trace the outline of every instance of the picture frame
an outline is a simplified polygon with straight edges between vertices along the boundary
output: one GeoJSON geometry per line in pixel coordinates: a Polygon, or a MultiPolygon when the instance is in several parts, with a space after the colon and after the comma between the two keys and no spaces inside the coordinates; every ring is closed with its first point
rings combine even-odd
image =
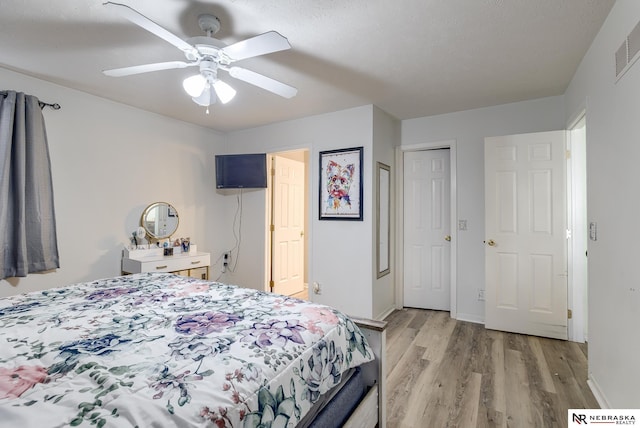
{"type": "Polygon", "coordinates": [[[350,148],[326,151],[320,151],[319,156],[319,220],[344,220],[363,221],[363,147],[350,148]]]}

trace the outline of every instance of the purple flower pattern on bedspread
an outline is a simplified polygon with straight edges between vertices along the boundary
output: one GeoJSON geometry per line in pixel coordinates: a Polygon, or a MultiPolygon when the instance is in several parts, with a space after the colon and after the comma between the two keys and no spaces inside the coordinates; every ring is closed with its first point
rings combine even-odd
{"type": "Polygon", "coordinates": [[[138,274],[27,294],[0,300],[0,420],[8,426],[132,427],[136,426],[279,427],[295,427],[321,395],[337,384],[348,369],[373,360],[373,354],[363,335],[351,320],[332,308],[278,295],[217,283],[166,274],[138,274]]]}
{"type": "Polygon", "coordinates": [[[206,335],[213,332],[220,332],[236,324],[241,318],[236,315],[209,311],[192,314],[183,315],[179,316],[176,322],[176,329],[177,333],[190,334],[206,335]]]}
{"type": "Polygon", "coordinates": [[[99,290],[94,292],[86,296],[86,300],[92,300],[113,299],[123,295],[135,293],[138,290],[134,288],[107,288],[109,289],[99,290]]]}
{"type": "Polygon", "coordinates": [[[289,341],[299,344],[304,344],[301,332],[307,329],[299,324],[297,320],[270,320],[265,322],[255,323],[251,329],[244,331],[242,341],[251,342],[261,348],[272,346],[284,348],[289,341]]]}

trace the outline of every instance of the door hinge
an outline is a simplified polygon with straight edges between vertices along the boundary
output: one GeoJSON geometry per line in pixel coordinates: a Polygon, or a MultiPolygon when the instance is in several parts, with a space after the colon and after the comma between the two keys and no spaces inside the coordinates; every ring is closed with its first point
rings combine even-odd
{"type": "Polygon", "coordinates": [[[270,280],[269,283],[270,288],[273,293],[273,289],[275,285],[275,284],[273,280],[270,280]]]}
{"type": "Polygon", "coordinates": [[[566,150],[566,159],[570,159],[571,157],[571,152],[570,150],[566,150]]]}
{"type": "Polygon", "coordinates": [[[275,176],[276,170],[275,169],[271,169],[271,175],[274,176],[275,176]]]}
{"type": "Polygon", "coordinates": [[[270,230],[271,232],[275,231],[275,227],[272,223],[270,226],[270,230]]]}
{"type": "Polygon", "coordinates": [[[570,309],[567,310],[567,315],[568,319],[572,319],[572,310],[570,309]]]}

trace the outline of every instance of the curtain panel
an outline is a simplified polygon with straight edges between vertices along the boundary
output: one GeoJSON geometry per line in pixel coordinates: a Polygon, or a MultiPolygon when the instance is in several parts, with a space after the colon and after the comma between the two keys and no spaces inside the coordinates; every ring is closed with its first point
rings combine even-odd
{"type": "Polygon", "coordinates": [[[59,259],[56,233],[53,188],[49,152],[44,120],[38,99],[34,96],[12,91],[3,91],[0,95],[0,279],[11,277],[23,277],[30,273],[52,270],[59,267],[59,259]]]}

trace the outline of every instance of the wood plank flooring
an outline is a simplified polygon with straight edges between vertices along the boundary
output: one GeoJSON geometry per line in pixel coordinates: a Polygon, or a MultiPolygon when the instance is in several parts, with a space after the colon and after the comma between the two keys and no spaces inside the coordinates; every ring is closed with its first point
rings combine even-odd
{"type": "Polygon", "coordinates": [[[483,325],[452,320],[447,312],[412,309],[394,311],[387,319],[387,427],[392,428],[458,427],[462,428],[487,427],[566,427],[568,408],[599,408],[598,404],[587,385],[587,350],[585,345],[552,339],[486,330],[483,325]]]}
{"type": "Polygon", "coordinates": [[[309,293],[308,289],[305,288],[303,291],[293,294],[289,297],[291,297],[303,300],[309,300],[309,293]]]}

